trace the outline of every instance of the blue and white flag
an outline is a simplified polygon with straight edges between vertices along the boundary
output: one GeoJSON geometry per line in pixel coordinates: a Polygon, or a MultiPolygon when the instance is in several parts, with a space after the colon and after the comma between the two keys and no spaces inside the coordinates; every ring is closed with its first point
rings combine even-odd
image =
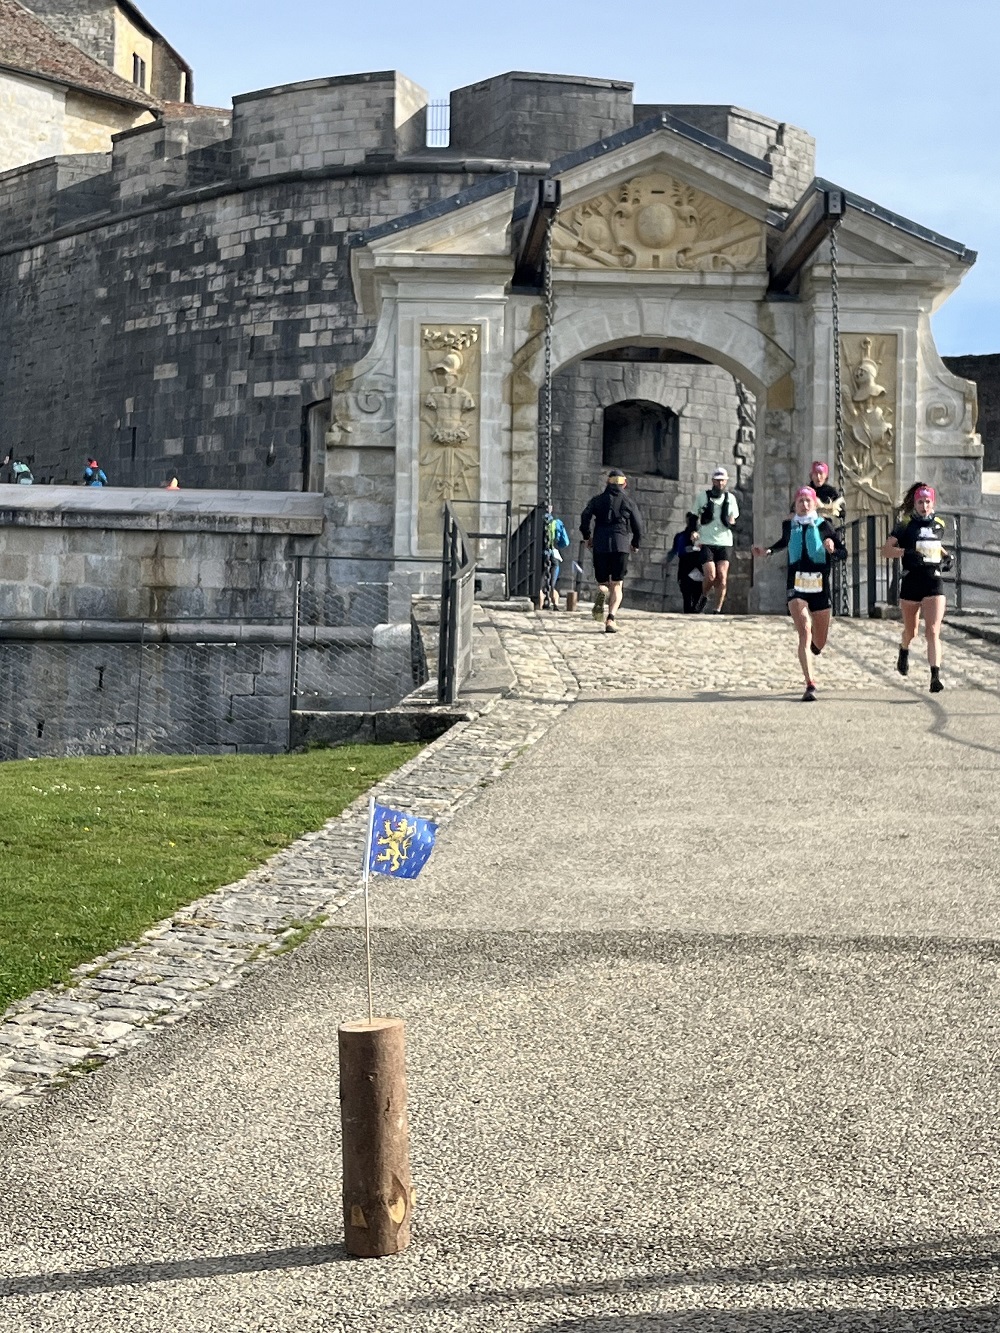
{"type": "Polygon", "coordinates": [[[372,813],[367,862],[367,871],[393,877],[415,878],[428,860],[434,845],[438,825],[433,822],[376,804],[372,813]]]}

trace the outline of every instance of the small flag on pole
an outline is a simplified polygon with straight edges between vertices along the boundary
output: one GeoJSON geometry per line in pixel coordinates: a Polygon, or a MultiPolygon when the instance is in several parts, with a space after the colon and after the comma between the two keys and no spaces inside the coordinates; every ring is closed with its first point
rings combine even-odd
{"type": "Polygon", "coordinates": [[[376,804],[371,815],[367,867],[370,872],[400,878],[415,878],[429,859],[436,837],[437,825],[430,821],[376,804]]]}

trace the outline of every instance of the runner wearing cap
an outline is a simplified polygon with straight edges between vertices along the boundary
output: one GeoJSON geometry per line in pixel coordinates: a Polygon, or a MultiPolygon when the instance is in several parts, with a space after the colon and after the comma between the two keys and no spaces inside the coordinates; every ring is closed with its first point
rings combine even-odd
{"type": "Polygon", "coordinates": [[[599,587],[592,614],[595,620],[600,620],[606,604],[605,632],[617,633],[616,613],[621,603],[623,592],[623,582],[627,574],[629,553],[639,548],[643,530],[642,520],[636,505],[625,493],[627,479],[619,469],[611,469],[604,491],[590,499],[581,516],[580,531],[587,545],[593,552],[595,577],[599,587]]]}
{"type": "Polygon", "coordinates": [[[708,603],[710,593],[714,591],[716,595],[715,613],[721,613],[726,595],[729,567],[734,539],[732,529],[739,515],[739,508],[735,496],[727,489],[728,471],[720,466],[712,473],[711,487],[698,493],[689,509],[699,514],[699,530],[704,557],[702,594],[696,606],[698,612],[704,611],[708,603]]]}
{"type": "Polygon", "coordinates": [[[940,630],[946,606],[946,599],[941,574],[951,568],[951,557],[942,545],[946,523],[934,514],[935,496],[934,488],[917,481],[907,492],[899,511],[899,519],[883,548],[883,556],[888,559],[900,559],[904,571],[899,596],[903,620],[903,630],[897,660],[897,669],[901,675],[908,675],[910,645],[917,632],[921,613],[923,614],[928,664],[930,668],[930,691],[936,693],[944,689],[940,676],[941,649],[940,630]]]}
{"type": "Polygon", "coordinates": [[[798,658],[806,682],[802,701],[811,702],[816,700],[813,659],[821,654],[828,638],[831,615],[830,579],[832,560],[846,558],[846,550],[832,524],[817,513],[817,497],[813,487],[802,487],[796,493],[792,517],[784,521],[780,540],[769,547],[754,546],[754,556],[766,558],[775,551],[787,548],[786,598],[789,611],[798,634],[798,658]]]}

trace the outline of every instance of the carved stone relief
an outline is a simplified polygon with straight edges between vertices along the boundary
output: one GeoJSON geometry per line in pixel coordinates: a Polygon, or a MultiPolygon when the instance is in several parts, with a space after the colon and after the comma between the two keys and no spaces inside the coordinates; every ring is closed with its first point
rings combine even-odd
{"type": "Polygon", "coordinates": [[[440,544],[442,504],[447,501],[477,500],[479,492],[480,332],[478,326],[422,326],[421,331],[420,360],[420,429],[418,503],[418,538],[421,549],[437,550],[440,544]]]}
{"type": "Polygon", "coordinates": [[[610,191],[566,210],[557,218],[553,231],[554,262],[558,265],[581,268],[693,271],[763,270],[765,263],[764,224],[663,173],[656,172],[637,177],[610,191]]]}
{"type": "Polygon", "coordinates": [[[879,335],[841,334],[840,347],[842,370],[842,403],[844,434],[844,464],[848,520],[870,514],[889,513],[895,502],[895,427],[897,400],[897,336],[893,334],[879,335]]]}

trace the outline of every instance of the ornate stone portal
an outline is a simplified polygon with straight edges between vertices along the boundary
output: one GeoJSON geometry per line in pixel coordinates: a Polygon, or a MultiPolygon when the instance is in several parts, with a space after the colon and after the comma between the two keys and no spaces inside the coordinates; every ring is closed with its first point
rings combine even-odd
{"type": "MultiPolygon", "coordinates": [[[[479,415],[480,401],[480,330],[476,325],[454,327],[422,326],[420,344],[420,423],[418,509],[418,534],[421,550],[437,551],[440,546],[442,504],[447,501],[475,501],[479,495],[480,467],[479,415]]],[[[468,527],[468,512],[459,515],[468,527]]]]}
{"type": "Polygon", "coordinates": [[[653,172],[629,180],[613,190],[572,207],[560,215],[553,232],[555,263],[567,267],[688,271],[753,271],[765,268],[764,226],[753,218],[662,172],[653,172]]]}
{"type": "Polygon", "coordinates": [[[842,405],[844,432],[844,463],[848,520],[870,514],[888,514],[896,502],[895,429],[897,401],[897,336],[893,334],[878,335],[842,334],[840,340],[842,367],[842,405]]]}

